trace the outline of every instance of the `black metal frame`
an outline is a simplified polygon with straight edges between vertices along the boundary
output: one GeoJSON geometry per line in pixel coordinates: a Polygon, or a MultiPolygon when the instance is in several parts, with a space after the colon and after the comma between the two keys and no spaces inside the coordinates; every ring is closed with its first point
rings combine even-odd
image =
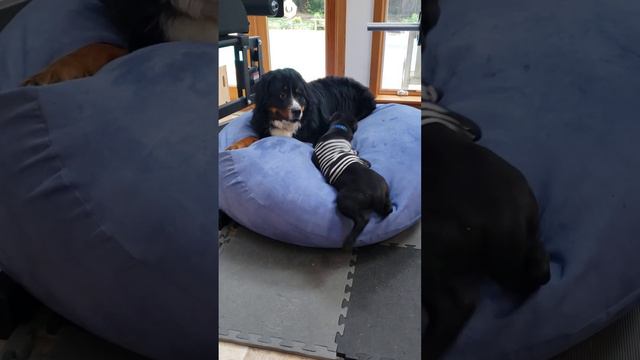
{"type": "Polygon", "coordinates": [[[238,99],[225,104],[219,107],[219,118],[223,118],[248,106],[254,103],[255,97],[253,86],[264,72],[262,50],[262,42],[258,36],[250,36],[243,33],[238,35],[231,35],[219,40],[219,48],[233,46],[234,50],[237,85],[237,91],[238,99]]]}

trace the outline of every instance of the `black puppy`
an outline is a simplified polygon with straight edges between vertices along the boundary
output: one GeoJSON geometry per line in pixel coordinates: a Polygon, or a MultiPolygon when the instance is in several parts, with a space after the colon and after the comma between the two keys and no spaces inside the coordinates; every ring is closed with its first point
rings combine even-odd
{"type": "Polygon", "coordinates": [[[423,109],[422,144],[422,186],[424,199],[422,203],[423,239],[423,257],[422,284],[424,353],[427,359],[436,359],[448,349],[475,309],[481,280],[487,276],[522,299],[550,280],[549,257],[540,240],[538,232],[539,221],[538,204],[523,174],[493,152],[473,142],[474,134],[470,134],[464,129],[478,128],[468,120],[437,106],[427,104],[430,109],[423,109]]]}
{"type": "Polygon", "coordinates": [[[314,149],[312,161],[320,170],[329,184],[333,185],[338,190],[337,201],[338,210],[345,216],[354,221],[354,227],[343,242],[343,246],[347,248],[352,247],[357,238],[369,221],[371,211],[375,211],[383,218],[389,215],[392,211],[388,184],[382,176],[370,168],[370,163],[363,159],[359,158],[356,151],[352,149],[351,141],[356,130],[358,120],[354,116],[336,112],[330,119],[330,126],[328,131],[321,136],[314,149]]]}

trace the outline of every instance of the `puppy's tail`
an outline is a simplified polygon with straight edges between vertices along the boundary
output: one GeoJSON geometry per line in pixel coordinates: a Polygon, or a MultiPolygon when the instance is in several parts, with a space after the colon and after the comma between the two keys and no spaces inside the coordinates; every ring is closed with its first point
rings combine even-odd
{"type": "Polygon", "coordinates": [[[354,220],[354,226],[352,230],[345,239],[343,243],[343,248],[348,250],[352,248],[357,238],[362,232],[368,223],[369,219],[363,217],[359,217],[354,220]]]}
{"type": "Polygon", "coordinates": [[[354,222],[354,226],[343,242],[343,247],[349,249],[355,244],[357,238],[369,222],[369,218],[365,214],[365,210],[370,207],[369,201],[367,197],[358,193],[351,193],[344,191],[339,191],[337,198],[337,208],[343,215],[353,220],[354,222]]]}

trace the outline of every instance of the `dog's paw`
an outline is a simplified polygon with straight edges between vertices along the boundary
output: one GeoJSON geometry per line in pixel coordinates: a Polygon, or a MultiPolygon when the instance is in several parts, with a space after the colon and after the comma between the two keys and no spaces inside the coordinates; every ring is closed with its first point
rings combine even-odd
{"type": "Polygon", "coordinates": [[[240,149],[248,147],[255,142],[259,140],[257,137],[247,137],[242,139],[227,147],[225,150],[233,150],[240,149]]]}
{"type": "Polygon", "coordinates": [[[38,73],[25,80],[22,84],[24,86],[35,86],[52,84],[64,81],[86,77],[94,74],[110,61],[127,54],[127,50],[113,45],[98,43],[85,46],[57,60],[38,73]]]}
{"type": "Polygon", "coordinates": [[[76,79],[92,75],[93,74],[88,73],[82,68],[71,66],[64,61],[60,61],[52,64],[40,72],[25,80],[22,84],[24,86],[38,86],[57,83],[64,81],[76,79]]]}

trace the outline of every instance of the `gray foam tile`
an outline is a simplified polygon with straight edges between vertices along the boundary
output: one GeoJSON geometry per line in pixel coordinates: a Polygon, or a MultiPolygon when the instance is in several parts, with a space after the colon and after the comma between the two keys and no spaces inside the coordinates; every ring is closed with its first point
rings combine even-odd
{"type": "Polygon", "coordinates": [[[421,358],[420,338],[421,334],[421,250],[400,247],[380,246],[373,246],[357,249],[357,258],[343,335],[337,337],[338,346],[337,353],[349,359],[380,359],[415,360],[421,358]]]}
{"type": "Polygon", "coordinates": [[[584,341],[576,345],[562,354],[554,358],[554,360],[635,360],[640,359],[640,306],[637,307],[603,330],[584,341]]]}
{"type": "Polygon", "coordinates": [[[421,249],[421,221],[419,221],[410,227],[399,234],[385,241],[380,243],[380,245],[393,246],[405,247],[417,249],[421,249]]]}
{"type": "Polygon", "coordinates": [[[352,254],[341,250],[314,249],[290,245],[265,238],[240,226],[219,254],[219,339],[316,357],[332,359],[336,358],[336,333],[343,331],[338,319],[347,312],[342,305],[345,300],[345,289],[352,282],[347,277],[352,268],[352,254]]]}
{"type": "Polygon", "coordinates": [[[238,228],[239,227],[235,224],[233,223],[228,225],[223,228],[218,232],[219,248],[219,249],[225,244],[229,242],[234,235],[238,228]]]}

